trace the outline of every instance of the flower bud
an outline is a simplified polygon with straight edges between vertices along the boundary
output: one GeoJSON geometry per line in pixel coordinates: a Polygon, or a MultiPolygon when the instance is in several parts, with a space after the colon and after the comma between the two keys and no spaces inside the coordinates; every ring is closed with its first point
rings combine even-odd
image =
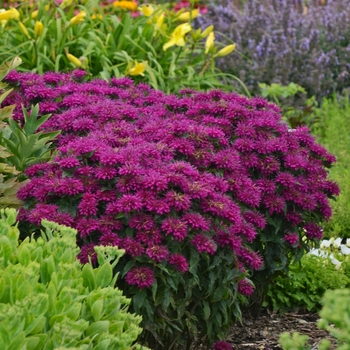
{"type": "Polygon", "coordinates": [[[82,67],[83,64],[82,63],[78,58],[73,55],[69,54],[67,54],[67,57],[70,62],[77,67],[82,67]]]}
{"type": "Polygon", "coordinates": [[[205,54],[208,54],[210,50],[214,45],[214,43],[215,37],[213,32],[212,32],[208,35],[205,45],[205,54]]]}
{"type": "Polygon", "coordinates": [[[36,37],[40,37],[43,33],[44,29],[44,26],[42,22],[40,21],[36,21],[34,28],[34,32],[36,37]]]}
{"type": "Polygon", "coordinates": [[[222,57],[227,55],[234,51],[234,50],[236,46],[236,44],[231,44],[233,45],[229,45],[220,50],[219,50],[215,56],[216,57],[222,57]]]}
{"type": "Polygon", "coordinates": [[[38,16],[39,11],[37,10],[36,10],[32,12],[31,17],[31,18],[35,20],[38,16]]]}
{"type": "Polygon", "coordinates": [[[195,9],[190,12],[189,11],[181,13],[177,18],[177,20],[181,21],[186,22],[199,16],[199,9],[195,9]]]}
{"type": "Polygon", "coordinates": [[[211,25],[207,27],[201,34],[201,38],[205,38],[206,37],[213,31],[214,27],[215,26],[211,25]]]}
{"type": "Polygon", "coordinates": [[[19,22],[19,26],[22,33],[29,38],[30,38],[30,37],[29,33],[27,29],[23,23],[24,22],[19,22]]]}

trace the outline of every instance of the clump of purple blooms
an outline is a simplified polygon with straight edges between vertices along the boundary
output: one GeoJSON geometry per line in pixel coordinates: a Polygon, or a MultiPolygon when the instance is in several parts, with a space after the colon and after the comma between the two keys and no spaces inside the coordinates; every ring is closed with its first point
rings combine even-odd
{"type": "MultiPolygon", "coordinates": [[[[350,87],[350,15],[348,2],[341,0],[327,0],[326,5],[320,6],[318,1],[308,1],[306,11],[302,0],[291,1],[287,0],[251,0],[245,2],[245,6],[241,9],[236,8],[231,1],[220,0],[217,5],[208,5],[208,13],[197,19],[197,25],[204,28],[212,23],[216,31],[223,34],[237,44],[237,52],[218,60],[217,65],[222,71],[232,73],[241,79],[253,94],[259,93],[258,83],[278,83],[285,86],[292,82],[299,84],[307,90],[309,96],[323,97],[350,87]]],[[[217,35],[223,41],[224,37],[217,35]]]]}
{"type": "MultiPolygon", "coordinates": [[[[276,243],[288,257],[304,248],[302,238],[305,234],[309,241],[318,241],[323,234],[318,222],[329,219],[331,212],[328,198],[338,193],[338,186],[327,179],[326,167],[335,161],[334,157],[316,143],[305,127],[292,130],[282,121],[279,108],[259,97],[250,99],[236,94],[219,91],[197,92],[188,89],[180,91],[178,95],[167,95],[144,84],[135,85],[129,78],[84,81],[83,72],[77,71],[70,74],[47,73],[42,76],[36,74],[11,72],[6,78],[7,82],[17,88],[4,100],[7,105],[19,100],[27,108],[40,101],[41,113],[52,113],[51,117],[42,127],[47,131],[62,130],[57,139],[57,155],[52,162],[33,165],[25,171],[31,181],[19,190],[18,197],[26,203],[20,214],[20,219],[38,225],[43,218],[76,228],[82,249],[79,257],[82,262],[87,262],[89,256],[95,261],[94,244],[113,245],[125,249],[128,269],[123,271],[127,285],[144,291],[152,287],[157,277],[165,271],[184,276],[194,267],[190,261],[196,253],[205,262],[224,254],[233,257],[227,268],[240,272],[232,275],[241,296],[251,295],[255,289],[245,276],[247,270],[258,270],[271,264],[264,252],[276,243]],[[263,248],[255,249],[255,242],[264,242],[263,248]]],[[[18,106],[14,118],[22,120],[18,106]]]]}

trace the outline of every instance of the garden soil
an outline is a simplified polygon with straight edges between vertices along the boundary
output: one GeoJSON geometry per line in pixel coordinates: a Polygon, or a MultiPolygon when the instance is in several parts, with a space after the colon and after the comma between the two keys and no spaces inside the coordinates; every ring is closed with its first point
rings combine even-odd
{"type": "Polygon", "coordinates": [[[309,337],[308,345],[310,349],[314,350],[318,349],[319,342],[323,339],[329,339],[332,344],[330,348],[332,350],[337,348],[337,341],[329,335],[327,331],[320,330],[317,326],[317,320],[321,317],[316,313],[299,313],[301,312],[286,313],[282,315],[267,312],[265,309],[257,319],[250,318],[244,320],[242,325],[237,324],[232,328],[230,336],[225,340],[231,344],[234,350],[258,349],[265,350],[272,350],[283,349],[278,343],[279,336],[283,332],[292,332],[296,331],[309,337]]]}

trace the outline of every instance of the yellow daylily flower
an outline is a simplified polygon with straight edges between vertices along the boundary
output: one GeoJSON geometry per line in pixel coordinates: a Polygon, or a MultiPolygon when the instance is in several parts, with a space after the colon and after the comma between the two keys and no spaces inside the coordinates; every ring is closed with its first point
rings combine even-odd
{"type": "Polygon", "coordinates": [[[144,72],[146,69],[147,65],[147,61],[139,63],[135,59],[135,64],[133,67],[129,68],[126,74],[127,75],[136,76],[140,75],[144,76],[144,72]]]}
{"type": "Polygon", "coordinates": [[[135,2],[131,1],[127,1],[121,0],[123,1],[117,1],[113,2],[113,6],[116,7],[123,9],[128,9],[126,10],[134,11],[136,10],[138,6],[135,2]]]}
{"type": "Polygon", "coordinates": [[[213,31],[214,27],[215,26],[211,25],[207,27],[201,34],[201,38],[205,38],[206,37],[213,31]]]}
{"type": "Polygon", "coordinates": [[[36,21],[34,28],[34,32],[36,37],[40,37],[43,34],[44,30],[44,26],[42,22],[40,21],[36,21]]]}
{"type": "Polygon", "coordinates": [[[84,21],[86,15],[86,11],[82,11],[77,14],[77,15],[70,19],[70,23],[74,25],[79,23],[83,21],[84,21]]]}
{"type": "Polygon", "coordinates": [[[214,56],[217,57],[222,57],[227,55],[234,51],[234,50],[236,46],[236,44],[233,44],[229,45],[218,51],[216,55],[214,56]]]}
{"type": "Polygon", "coordinates": [[[13,19],[18,20],[20,19],[20,15],[17,9],[13,8],[10,8],[10,9],[0,13],[0,20],[8,20],[13,19]]]}
{"type": "Polygon", "coordinates": [[[29,38],[31,38],[27,29],[23,23],[24,22],[19,22],[19,26],[22,33],[29,38]]]}
{"type": "Polygon", "coordinates": [[[195,9],[195,10],[184,12],[179,15],[176,19],[180,21],[186,22],[199,16],[200,16],[199,11],[199,9],[195,9]]]}
{"type": "Polygon", "coordinates": [[[205,54],[208,54],[210,50],[213,46],[214,44],[215,36],[213,32],[212,32],[208,35],[205,45],[205,54]]]}
{"type": "Polygon", "coordinates": [[[159,16],[156,17],[156,22],[155,24],[156,28],[160,29],[163,26],[165,15],[163,11],[159,16]]]}
{"type": "Polygon", "coordinates": [[[68,53],[66,55],[68,60],[72,63],[77,67],[82,67],[83,65],[83,63],[76,57],[75,56],[68,53]]]}
{"type": "Polygon", "coordinates": [[[155,9],[156,8],[152,5],[141,5],[143,6],[139,6],[139,8],[138,8],[143,15],[147,17],[149,17],[154,13],[155,9]]]}
{"type": "Polygon", "coordinates": [[[166,43],[163,46],[163,50],[165,51],[169,48],[175,45],[180,46],[185,46],[185,42],[184,37],[187,33],[191,31],[192,27],[189,23],[185,23],[176,27],[174,31],[170,34],[170,40],[166,43]]]}

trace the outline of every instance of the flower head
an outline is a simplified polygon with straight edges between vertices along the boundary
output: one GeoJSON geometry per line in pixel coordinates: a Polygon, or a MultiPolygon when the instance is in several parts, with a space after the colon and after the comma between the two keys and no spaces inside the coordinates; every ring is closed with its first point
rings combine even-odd
{"type": "Polygon", "coordinates": [[[82,11],[80,12],[75,16],[70,19],[70,24],[75,25],[79,23],[84,21],[86,14],[87,14],[86,11],[82,11]]]}
{"type": "Polygon", "coordinates": [[[184,38],[187,33],[191,31],[192,28],[190,24],[186,23],[185,23],[176,27],[174,31],[170,34],[170,40],[166,43],[163,46],[163,50],[165,51],[169,48],[175,45],[180,46],[185,46],[185,42],[184,38]]]}
{"type": "Polygon", "coordinates": [[[153,271],[149,268],[145,267],[133,267],[126,275],[126,282],[130,285],[136,285],[139,289],[148,288],[154,283],[155,278],[154,277],[153,271]]]}

